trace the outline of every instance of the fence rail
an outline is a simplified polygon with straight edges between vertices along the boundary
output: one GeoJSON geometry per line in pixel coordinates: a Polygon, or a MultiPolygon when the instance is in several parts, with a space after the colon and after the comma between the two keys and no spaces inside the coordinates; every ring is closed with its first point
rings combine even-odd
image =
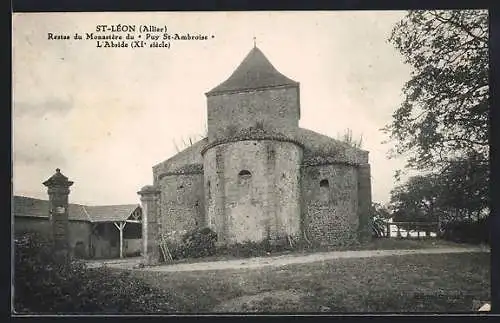
{"type": "Polygon", "coordinates": [[[433,238],[437,238],[439,235],[439,222],[384,222],[384,236],[388,238],[406,238],[410,239],[433,238]]]}

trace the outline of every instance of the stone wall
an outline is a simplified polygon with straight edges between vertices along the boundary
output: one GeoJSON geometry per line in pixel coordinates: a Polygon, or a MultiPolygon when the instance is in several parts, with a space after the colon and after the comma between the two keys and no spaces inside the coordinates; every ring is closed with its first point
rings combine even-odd
{"type": "Polygon", "coordinates": [[[204,213],[205,208],[204,203],[203,176],[202,172],[197,174],[169,175],[162,177],[159,181],[159,186],[161,191],[160,200],[160,213],[159,226],[160,232],[166,233],[176,231],[189,230],[206,225],[204,213]]]}
{"type": "Polygon", "coordinates": [[[201,152],[203,148],[208,142],[206,138],[199,141],[188,147],[172,157],[154,166],[153,165],[153,170],[154,184],[156,185],[159,181],[159,177],[164,173],[173,172],[179,168],[189,164],[203,164],[203,158],[201,152]]]}
{"type": "Polygon", "coordinates": [[[361,242],[365,242],[371,240],[372,236],[372,220],[373,222],[371,211],[372,198],[371,195],[371,169],[369,164],[363,164],[358,167],[358,215],[360,223],[359,232],[359,238],[361,242]]]}
{"type": "MultiPolygon", "coordinates": [[[[50,238],[52,230],[51,224],[48,218],[24,217],[15,217],[14,222],[14,229],[15,233],[37,232],[50,238]]],[[[69,221],[68,227],[69,243],[71,248],[74,249],[77,243],[80,242],[83,244],[85,255],[88,256],[89,254],[91,228],[90,227],[90,223],[82,221],[69,221]]]]}
{"type": "Polygon", "coordinates": [[[326,165],[302,167],[302,190],[303,212],[303,220],[305,231],[309,240],[323,244],[336,245],[341,245],[358,241],[358,228],[359,224],[358,211],[358,193],[357,170],[354,166],[338,165],[326,165]]]}
{"type": "Polygon", "coordinates": [[[285,233],[296,235],[300,233],[299,176],[300,172],[301,148],[291,142],[279,142],[268,140],[248,140],[236,142],[221,144],[206,151],[204,157],[205,191],[207,219],[208,225],[219,234],[219,244],[246,241],[259,241],[265,238],[285,233]]]}
{"type": "Polygon", "coordinates": [[[46,218],[24,217],[15,217],[14,222],[14,229],[15,233],[19,233],[20,234],[30,232],[37,232],[46,236],[49,237],[51,236],[51,230],[52,230],[50,221],[46,218]]]}
{"type": "Polygon", "coordinates": [[[70,246],[75,251],[76,244],[80,242],[83,246],[85,251],[85,256],[89,255],[90,240],[91,230],[91,225],[89,222],[77,221],[69,221],[68,229],[68,233],[70,246]]]}
{"type": "Polygon", "coordinates": [[[279,132],[287,134],[294,131],[298,126],[298,121],[300,117],[299,88],[294,86],[290,87],[273,88],[264,90],[225,94],[221,94],[207,97],[208,111],[208,138],[210,142],[223,138],[231,137],[237,132],[243,129],[251,127],[261,127],[265,130],[279,132]]]}

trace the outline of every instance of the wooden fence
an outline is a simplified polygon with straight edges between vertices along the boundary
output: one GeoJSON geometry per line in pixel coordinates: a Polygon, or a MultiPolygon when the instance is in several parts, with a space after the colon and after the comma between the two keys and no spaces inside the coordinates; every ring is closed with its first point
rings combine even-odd
{"type": "Polygon", "coordinates": [[[414,239],[429,238],[437,238],[439,235],[439,222],[385,222],[384,224],[385,228],[384,232],[384,236],[388,238],[414,239]]]}

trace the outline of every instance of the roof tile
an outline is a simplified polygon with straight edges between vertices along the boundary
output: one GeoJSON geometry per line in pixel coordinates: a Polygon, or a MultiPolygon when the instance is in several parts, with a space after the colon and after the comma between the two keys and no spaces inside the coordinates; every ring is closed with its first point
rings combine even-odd
{"type": "MultiPolygon", "coordinates": [[[[69,204],[68,211],[69,220],[78,221],[102,222],[124,221],[141,205],[137,204],[113,205],[97,206],[86,206],[78,204],[69,204]]],[[[12,210],[15,216],[26,217],[31,217],[48,218],[50,206],[50,201],[21,196],[13,196],[13,205],[12,210]]]]}
{"type": "Polygon", "coordinates": [[[247,55],[240,65],[236,69],[228,79],[207,93],[209,95],[224,92],[255,89],[270,87],[289,85],[297,85],[299,83],[285,76],[278,71],[276,69],[265,56],[260,49],[254,47],[247,55]]]}

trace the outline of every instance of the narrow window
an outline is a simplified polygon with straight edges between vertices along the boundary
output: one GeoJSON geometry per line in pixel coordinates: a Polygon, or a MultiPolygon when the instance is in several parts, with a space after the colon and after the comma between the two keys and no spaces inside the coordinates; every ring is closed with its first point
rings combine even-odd
{"type": "Polygon", "coordinates": [[[326,179],[324,179],[320,181],[320,190],[319,194],[320,200],[324,203],[328,203],[330,199],[329,196],[330,195],[329,188],[329,181],[326,179]]]}
{"type": "Polygon", "coordinates": [[[276,157],[276,151],[275,151],[273,146],[269,145],[267,147],[267,157],[269,161],[274,161],[276,157]]]}

